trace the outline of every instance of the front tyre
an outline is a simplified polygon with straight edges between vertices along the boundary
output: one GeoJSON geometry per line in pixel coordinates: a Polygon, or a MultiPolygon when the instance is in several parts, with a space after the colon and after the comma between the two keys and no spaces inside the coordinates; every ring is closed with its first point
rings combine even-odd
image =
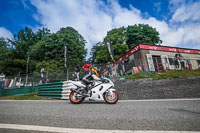
{"type": "Polygon", "coordinates": [[[105,92],[104,95],[104,100],[109,104],[116,104],[119,98],[119,96],[117,92],[115,91],[113,91],[113,94],[109,94],[109,92],[105,92]]]}
{"type": "Polygon", "coordinates": [[[69,96],[70,102],[74,104],[79,104],[83,102],[84,98],[85,97],[76,97],[76,93],[75,92],[71,92],[69,96]]]}

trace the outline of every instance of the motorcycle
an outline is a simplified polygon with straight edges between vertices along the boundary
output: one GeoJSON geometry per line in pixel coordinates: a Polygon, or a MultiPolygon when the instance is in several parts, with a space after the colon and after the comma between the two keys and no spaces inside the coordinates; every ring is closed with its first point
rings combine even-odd
{"type": "Polygon", "coordinates": [[[83,102],[85,100],[100,101],[104,100],[109,104],[114,104],[118,102],[119,96],[117,92],[114,88],[114,84],[110,79],[106,78],[104,78],[100,79],[97,75],[93,74],[92,73],[93,81],[92,79],[92,84],[88,85],[88,92],[86,93],[84,92],[86,86],[83,81],[67,81],[68,83],[68,87],[70,87],[70,92],[71,90],[69,97],[71,103],[75,104],[79,104],[83,102]]]}

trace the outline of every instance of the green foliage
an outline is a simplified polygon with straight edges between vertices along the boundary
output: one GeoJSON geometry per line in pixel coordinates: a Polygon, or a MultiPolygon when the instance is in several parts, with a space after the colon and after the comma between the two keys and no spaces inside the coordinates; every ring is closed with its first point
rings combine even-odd
{"type": "MultiPolygon", "coordinates": [[[[6,39],[4,38],[0,38],[0,72],[4,72],[7,76],[11,76],[16,75],[21,71],[21,74],[25,74],[28,67],[28,73],[32,73],[39,72],[42,66],[47,71],[53,71],[57,70],[62,71],[64,70],[64,44],[66,44],[68,51],[68,67],[71,68],[76,64],[82,65],[86,62],[85,58],[87,51],[85,48],[86,41],[84,39],[76,30],[71,27],[62,28],[55,33],[50,33],[50,30],[46,28],[39,29],[35,34],[30,28],[26,27],[21,30],[15,35],[13,40],[6,39]],[[28,58],[31,60],[27,63],[28,58]]],[[[109,41],[112,45],[114,53],[114,58],[117,59],[121,56],[128,50],[135,46],[136,44],[141,43],[149,44],[154,45],[161,42],[159,38],[159,33],[153,28],[147,25],[139,24],[139,25],[117,28],[107,32],[107,36],[103,39],[109,41]]],[[[89,60],[89,62],[99,64],[105,63],[109,61],[112,61],[105,44],[105,40],[94,45],[91,52],[92,57],[89,60]]]]}
{"type": "Polygon", "coordinates": [[[59,67],[59,62],[58,62],[55,60],[51,60],[47,61],[42,61],[37,63],[35,69],[36,72],[39,72],[41,68],[45,68],[46,71],[52,71],[59,70],[58,65],[59,67]]]}
{"type": "MultiPolygon", "coordinates": [[[[128,28],[120,27],[122,28],[113,29],[107,33],[106,38],[105,36],[104,40],[108,40],[112,45],[114,53],[114,58],[117,59],[126,53],[126,51],[130,50],[132,48],[136,45],[141,43],[146,44],[155,45],[162,42],[159,37],[159,33],[153,28],[147,25],[141,24],[138,25],[130,26],[126,27],[128,28]]],[[[90,59],[91,62],[99,64],[101,63],[105,63],[109,61],[111,62],[112,61],[109,54],[104,41],[102,43],[100,42],[93,46],[91,53],[92,57],[90,59]]]]}
{"type": "Polygon", "coordinates": [[[43,66],[48,70],[52,70],[65,69],[63,68],[64,64],[64,46],[65,42],[68,50],[68,52],[67,53],[69,57],[68,60],[68,65],[71,67],[73,67],[76,63],[81,64],[81,65],[85,63],[85,57],[87,52],[85,48],[85,41],[83,38],[77,31],[70,27],[66,27],[68,28],[61,28],[57,33],[48,35],[49,36],[44,36],[37,44],[32,47],[32,53],[36,60],[37,60],[41,61],[37,64],[36,69],[37,70],[43,66]]]}
{"type": "Polygon", "coordinates": [[[0,72],[9,73],[10,69],[12,71],[11,73],[16,70],[15,65],[14,67],[13,56],[14,58],[13,52],[13,48],[10,46],[9,41],[2,37],[0,39],[0,72]]]}
{"type": "Polygon", "coordinates": [[[129,49],[133,48],[135,45],[143,43],[144,44],[155,45],[159,43],[163,43],[162,42],[159,37],[159,33],[157,32],[155,28],[153,28],[146,24],[147,25],[143,24],[138,24],[140,25],[128,26],[127,29],[127,44],[129,47],[129,49]]]}
{"type": "Polygon", "coordinates": [[[8,44],[6,40],[2,37],[0,37],[0,61],[4,60],[7,55],[6,55],[8,51],[8,44]]]}
{"type": "Polygon", "coordinates": [[[68,50],[68,66],[71,67],[77,63],[81,65],[85,63],[85,58],[87,51],[85,48],[85,44],[86,42],[82,36],[74,29],[72,27],[62,28],[57,32],[51,34],[49,29],[46,28],[40,29],[35,33],[29,28],[25,27],[26,28],[21,30],[15,35],[13,40],[7,40],[3,38],[0,38],[0,71],[5,73],[7,76],[12,75],[16,75],[20,72],[22,74],[26,73],[26,69],[28,66],[28,73],[40,72],[40,68],[44,67],[46,71],[50,71],[61,70],[63,71],[64,67],[64,43],[66,43],[68,50]],[[30,60],[27,67],[27,61],[29,57],[30,60]]]}
{"type": "Polygon", "coordinates": [[[125,53],[128,49],[128,45],[126,43],[127,39],[128,39],[126,35],[126,28],[122,27],[121,28],[115,29],[112,30],[108,32],[106,38],[105,36],[104,40],[108,40],[112,45],[114,53],[114,58],[117,59],[125,53]]]}
{"type": "Polygon", "coordinates": [[[16,56],[21,59],[26,59],[27,57],[30,53],[30,47],[35,44],[37,40],[36,41],[36,37],[35,35],[30,28],[26,27],[25,28],[24,30],[20,30],[15,36],[14,34],[14,39],[15,40],[11,41],[12,45],[14,45],[15,49],[15,56],[16,56]]]}
{"type": "Polygon", "coordinates": [[[7,46],[8,48],[8,43],[6,41],[2,36],[0,39],[0,67],[1,65],[0,69],[0,73],[4,70],[3,65],[5,63],[5,59],[9,56],[7,56],[8,49],[7,46]]]}
{"type": "MultiPolygon", "coordinates": [[[[121,28],[115,29],[112,30],[108,32],[106,38],[105,36],[104,40],[108,40],[112,45],[114,53],[114,58],[117,59],[125,53],[128,49],[128,45],[126,43],[127,38],[126,33],[126,28],[122,27],[121,28]]],[[[91,53],[92,57],[91,59],[93,63],[105,63],[109,61],[111,62],[112,61],[110,56],[108,52],[106,47],[105,42],[100,42],[93,46],[91,53]]]]}
{"type": "Polygon", "coordinates": [[[68,50],[68,56],[69,56],[68,60],[69,64],[67,64],[71,67],[72,67],[76,64],[84,65],[83,64],[85,63],[85,59],[87,52],[86,48],[85,50],[85,45],[86,41],[84,39],[76,30],[71,27],[66,27],[68,28],[62,28],[57,32],[59,40],[58,40],[60,45],[63,45],[66,41],[66,43],[68,50]]]}
{"type": "Polygon", "coordinates": [[[110,57],[105,45],[104,45],[100,43],[96,44],[95,46],[93,46],[91,51],[92,57],[90,59],[92,64],[93,62],[94,64],[97,63],[101,63],[99,64],[103,63],[107,63],[106,62],[111,60],[111,57],[110,57]]]}

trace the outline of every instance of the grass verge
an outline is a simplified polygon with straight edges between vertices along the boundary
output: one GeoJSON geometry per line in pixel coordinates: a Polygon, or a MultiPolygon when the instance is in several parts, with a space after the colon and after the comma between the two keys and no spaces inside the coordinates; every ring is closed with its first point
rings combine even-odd
{"type": "Polygon", "coordinates": [[[148,78],[152,78],[154,80],[168,79],[177,78],[191,77],[200,76],[200,70],[175,70],[173,71],[165,71],[158,73],[151,73],[147,74],[139,73],[132,76],[127,77],[126,79],[129,80],[137,79],[148,78]]]}
{"type": "Polygon", "coordinates": [[[46,97],[39,97],[38,98],[37,93],[33,93],[29,94],[21,96],[8,96],[0,97],[0,100],[53,100],[53,99],[46,97]]]}

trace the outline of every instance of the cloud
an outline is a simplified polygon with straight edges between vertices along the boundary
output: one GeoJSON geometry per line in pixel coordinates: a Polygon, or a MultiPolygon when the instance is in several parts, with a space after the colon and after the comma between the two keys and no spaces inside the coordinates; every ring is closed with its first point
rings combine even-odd
{"type": "Polygon", "coordinates": [[[175,13],[173,15],[171,20],[169,21],[174,22],[178,22],[191,21],[189,22],[194,21],[200,21],[200,9],[199,11],[200,4],[200,0],[199,2],[195,2],[190,4],[183,4],[180,8],[176,9],[175,13]]]}
{"type": "Polygon", "coordinates": [[[171,0],[170,2],[170,6],[174,6],[174,10],[172,16],[172,17],[169,21],[169,27],[170,27],[168,31],[162,35],[161,35],[163,40],[164,39],[166,43],[172,46],[182,46],[190,48],[200,48],[200,10],[198,9],[200,6],[200,1],[194,2],[191,1],[187,2],[184,0],[171,0]],[[193,44],[192,46],[190,45],[193,44]]]}
{"type": "Polygon", "coordinates": [[[105,6],[103,2],[93,1],[89,2],[85,0],[81,1],[67,1],[63,0],[55,1],[56,0],[47,1],[33,0],[32,4],[37,7],[39,16],[35,16],[40,22],[42,24],[46,27],[50,28],[53,33],[57,31],[62,27],[70,26],[76,29],[86,40],[88,42],[87,47],[89,49],[91,48],[93,44],[98,43],[96,42],[101,41],[106,34],[108,30],[112,29],[112,19],[103,9],[105,6]]]}
{"type": "Polygon", "coordinates": [[[155,2],[157,3],[154,3],[155,8],[157,13],[159,13],[161,10],[161,4],[163,3],[159,2],[155,2]]]}
{"type": "Polygon", "coordinates": [[[48,27],[51,31],[56,32],[62,27],[70,26],[74,28],[85,38],[87,42],[86,47],[90,50],[92,46],[98,42],[103,40],[106,35],[108,31],[114,28],[142,23],[143,24],[148,24],[159,31],[161,39],[163,41],[163,45],[178,46],[184,46],[191,47],[186,44],[191,42],[195,43],[199,43],[197,47],[200,47],[199,40],[199,34],[200,28],[199,23],[192,21],[199,21],[199,16],[200,14],[197,8],[199,6],[199,2],[187,3],[183,0],[171,0],[169,4],[169,8],[171,8],[172,17],[169,22],[157,20],[156,18],[152,17],[144,18],[140,10],[136,9],[132,4],[129,9],[121,7],[117,1],[113,1],[109,0],[106,3],[98,0],[94,0],[89,2],[86,0],[37,0],[32,0],[31,2],[37,9],[37,14],[34,14],[34,16],[44,27],[48,27]],[[184,22],[184,24],[176,24],[184,22]]]}
{"type": "Polygon", "coordinates": [[[169,0],[169,5],[168,6],[170,13],[171,14],[175,12],[178,7],[180,7],[186,3],[186,0],[169,0]]]}
{"type": "Polygon", "coordinates": [[[9,38],[7,39],[12,39],[13,37],[12,33],[8,30],[3,27],[0,27],[0,37],[9,38]]]}
{"type": "Polygon", "coordinates": [[[21,2],[25,9],[29,9],[29,6],[27,5],[25,0],[21,0],[21,2]]]}

